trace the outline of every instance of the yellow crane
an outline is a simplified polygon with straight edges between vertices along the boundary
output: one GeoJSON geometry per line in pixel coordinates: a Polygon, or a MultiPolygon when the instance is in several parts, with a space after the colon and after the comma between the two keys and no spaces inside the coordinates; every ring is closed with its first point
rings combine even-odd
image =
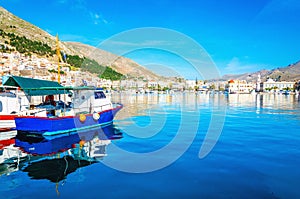
{"type": "Polygon", "coordinates": [[[56,52],[58,59],[58,79],[57,80],[60,85],[60,61],[62,61],[62,58],[59,45],[59,41],[58,34],[56,36],[56,52]]]}

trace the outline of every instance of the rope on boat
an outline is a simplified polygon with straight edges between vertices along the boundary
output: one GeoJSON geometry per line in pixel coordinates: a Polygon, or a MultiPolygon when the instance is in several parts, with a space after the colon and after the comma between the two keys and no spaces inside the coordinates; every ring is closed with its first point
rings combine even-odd
{"type": "Polygon", "coordinates": [[[64,173],[65,176],[66,174],[66,173],[68,166],[68,161],[66,160],[66,156],[64,156],[64,159],[66,163],[66,167],[64,173]]]}

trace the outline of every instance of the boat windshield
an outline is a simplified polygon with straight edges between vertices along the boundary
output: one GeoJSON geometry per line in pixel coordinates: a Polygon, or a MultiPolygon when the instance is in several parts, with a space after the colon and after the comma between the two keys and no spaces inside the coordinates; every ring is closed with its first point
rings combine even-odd
{"type": "Polygon", "coordinates": [[[103,91],[96,91],[95,94],[95,99],[101,99],[106,98],[105,93],[104,95],[103,91]]]}
{"type": "Polygon", "coordinates": [[[12,97],[16,97],[16,94],[12,92],[11,93],[11,88],[10,87],[6,88],[4,87],[0,87],[0,96],[12,97]]]}

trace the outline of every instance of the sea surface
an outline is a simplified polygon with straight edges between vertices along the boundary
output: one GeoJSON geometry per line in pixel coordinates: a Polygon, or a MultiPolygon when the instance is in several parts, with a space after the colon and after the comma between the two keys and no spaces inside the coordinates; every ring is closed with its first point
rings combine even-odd
{"type": "Polygon", "coordinates": [[[46,138],[30,137],[13,132],[0,132],[0,198],[73,198],[180,198],[285,198],[289,199],[300,198],[299,186],[300,182],[300,102],[298,96],[266,94],[239,95],[180,93],[170,95],[164,94],[146,94],[114,93],[111,97],[112,101],[121,103],[125,106],[116,116],[114,124],[101,128],[60,137],[46,138]]]}

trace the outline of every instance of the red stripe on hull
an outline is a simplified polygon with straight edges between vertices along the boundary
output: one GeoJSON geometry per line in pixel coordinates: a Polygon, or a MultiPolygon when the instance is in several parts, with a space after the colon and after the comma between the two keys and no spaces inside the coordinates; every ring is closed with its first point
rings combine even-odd
{"type": "Polygon", "coordinates": [[[14,120],[16,116],[17,118],[17,115],[16,115],[0,115],[0,120],[14,120]]]}
{"type": "Polygon", "coordinates": [[[15,144],[15,139],[9,139],[7,140],[0,140],[0,149],[2,149],[6,146],[8,146],[14,144],[15,144]]]}
{"type": "Polygon", "coordinates": [[[0,132],[4,132],[12,130],[14,127],[6,127],[4,128],[0,128],[0,132]]]}

